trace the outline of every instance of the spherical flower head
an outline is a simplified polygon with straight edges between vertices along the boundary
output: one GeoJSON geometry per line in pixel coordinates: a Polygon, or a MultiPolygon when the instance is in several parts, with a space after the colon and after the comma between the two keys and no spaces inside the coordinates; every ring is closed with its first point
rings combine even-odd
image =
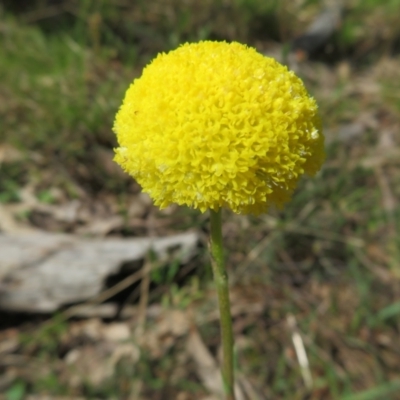
{"type": "Polygon", "coordinates": [[[204,210],[225,207],[237,213],[264,214],[270,205],[281,207],[290,197],[302,173],[313,175],[319,170],[324,159],[324,141],[316,101],[309,96],[301,80],[284,66],[246,46],[238,43],[204,41],[196,44],[186,44],[166,54],[159,54],[144,70],[142,76],[131,84],[116,118],[114,128],[119,143],[115,158],[125,171],[132,175],[161,209],[174,203],[204,210]]]}

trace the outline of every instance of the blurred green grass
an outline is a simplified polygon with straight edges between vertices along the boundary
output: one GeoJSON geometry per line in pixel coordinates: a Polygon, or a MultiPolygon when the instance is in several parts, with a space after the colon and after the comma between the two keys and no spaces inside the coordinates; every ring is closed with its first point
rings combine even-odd
{"type": "MultiPolygon", "coordinates": [[[[323,171],[314,179],[304,179],[290,204],[281,212],[274,211],[262,218],[229,216],[233,228],[227,238],[232,277],[236,287],[264,292],[271,297],[262,319],[247,326],[246,335],[252,338],[252,346],[238,353],[238,368],[274,399],[398,399],[400,361],[398,303],[399,283],[400,175],[395,161],[365,162],[378,157],[381,129],[398,121],[400,109],[399,61],[400,33],[396,10],[400,8],[400,1],[354,0],[345,4],[343,25],[332,39],[333,56],[323,54],[317,61],[312,60],[313,75],[304,78],[319,103],[326,128],[334,131],[365,113],[373,114],[381,125],[365,128],[365,134],[353,140],[341,140],[332,132],[328,142],[328,159],[323,171]],[[296,315],[300,330],[304,335],[316,386],[311,395],[304,387],[298,365],[294,362],[286,343],[289,336],[282,326],[288,313],[296,315]],[[372,95],[349,88],[360,76],[377,87],[372,95]],[[386,181],[395,200],[395,209],[384,207],[386,181]],[[394,60],[390,69],[378,66],[385,56],[394,60]],[[350,65],[350,76],[342,78],[341,65],[350,65]],[[248,257],[257,249],[255,258],[248,257]]],[[[204,39],[237,40],[266,49],[275,44],[284,45],[303,31],[321,9],[321,1],[271,1],[253,0],[185,2],[185,8],[176,0],[131,3],[123,1],[33,1],[6,1],[0,9],[0,144],[11,144],[23,152],[25,160],[1,165],[0,202],[18,202],[18,188],[43,175],[43,170],[66,171],[67,179],[77,180],[95,196],[105,190],[119,197],[121,191],[129,191],[130,184],[113,170],[104,168],[103,150],[111,159],[115,140],[111,130],[113,119],[127,86],[158,51],[166,51],[183,42],[204,39]]],[[[67,395],[68,390],[53,373],[39,381],[24,383],[18,380],[9,388],[7,400],[23,398],[25,392],[67,395]]],[[[174,363],[173,351],[155,368],[152,359],[144,353],[139,368],[148,396],[160,390],[162,379],[174,363]]],[[[116,373],[115,380],[97,388],[87,386],[81,390],[88,398],[123,396],[122,386],[130,372],[128,367],[116,373]]],[[[55,328],[36,344],[42,358],[50,364],[58,357],[57,343],[61,332],[55,328]]],[[[198,213],[181,209],[177,214],[178,226],[198,226],[198,213]]],[[[198,293],[191,300],[184,289],[173,286],[170,297],[185,298],[185,303],[198,301],[198,293]]],[[[79,196],[55,175],[46,184],[61,186],[70,197],[79,196]]],[[[154,284],[171,284],[171,273],[166,278],[153,276],[154,284]]],[[[201,389],[187,381],[179,384],[193,393],[201,389]]],[[[214,325],[204,330],[204,338],[216,330],[214,325]]],[[[396,131],[393,145],[400,145],[396,131]]],[[[205,291],[208,285],[204,278],[201,288],[205,291]]]]}

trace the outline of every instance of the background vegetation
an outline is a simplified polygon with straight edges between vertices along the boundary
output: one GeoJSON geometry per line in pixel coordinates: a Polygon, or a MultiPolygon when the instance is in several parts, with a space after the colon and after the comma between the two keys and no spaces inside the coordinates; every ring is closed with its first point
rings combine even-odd
{"type": "MultiPolygon", "coordinates": [[[[302,60],[290,48],[325,6],[322,1],[312,0],[203,0],[160,0],[131,2],[123,0],[51,0],[19,1],[5,0],[0,5],[0,201],[19,223],[50,231],[78,233],[93,219],[107,219],[114,215],[123,215],[123,222],[107,229],[105,235],[124,236],[163,235],[194,228],[207,232],[207,217],[191,210],[172,207],[161,213],[144,200],[139,187],[111,162],[115,139],[110,127],[127,86],[157,52],[170,50],[183,42],[204,39],[235,40],[256,46],[258,50],[290,61],[318,101],[325,127],[328,157],[322,172],[314,179],[304,178],[292,202],[281,212],[274,211],[260,218],[224,214],[224,226],[233,297],[238,373],[253,389],[250,399],[400,399],[400,217],[399,126],[400,104],[400,47],[399,0],[352,0],[345,2],[341,23],[325,44],[302,60]],[[308,356],[313,383],[307,388],[291,342],[295,332],[300,332],[308,356]],[[57,218],[53,211],[77,201],[90,217],[71,220],[57,218]],[[38,211],[27,199],[54,206],[51,212],[38,211]]],[[[2,314],[0,340],[17,339],[10,354],[22,362],[0,360],[0,369],[6,378],[0,381],[0,388],[6,400],[19,400],[29,395],[116,399],[132,398],[155,399],[203,399],[208,394],[198,367],[184,346],[190,329],[174,334],[168,331],[173,340],[166,346],[144,344],[135,362],[120,359],[107,379],[99,381],[81,371],[79,380],[71,371],[71,352],[92,351],[88,370],[109,361],[100,355],[99,338],[83,332],[85,323],[95,324],[97,332],[121,321],[132,330],[136,323],[135,317],[107,319],[98,318],[65,320],[62,309],[57,317],[2,314]]],[[[204,242],[192,262],[180,267],[173,263],[166,273],[152,274],[148,307],[161,307],[165,319],[179,312],[189,320],[192,313],[208,316],[198,329],[209,351],[217,358],[218,349],[217,320],[212,317],[215,304],[204,242]]],[[[126,292],[112,300],[136,306],[137,300],[126,292]]],[[[158,331],[161,319],[149,319],[146,335],[158,331]]]]}

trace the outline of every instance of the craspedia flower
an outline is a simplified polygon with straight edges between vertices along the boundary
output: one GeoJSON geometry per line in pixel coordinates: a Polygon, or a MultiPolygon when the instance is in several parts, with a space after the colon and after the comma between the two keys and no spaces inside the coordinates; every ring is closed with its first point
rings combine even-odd
{"type": "Polygon", "coordinates": [[[316,102],[307,92],[301,80],[284,66],[246,46],[238,43],[204,41],[196,44],[185,44],[173,51],[158,55],[144,70],[142,76],[131,84],[115,120],[114,129],[119,143],[115,158],[125,171],[132,175],[159,207],[164,207],[174,203],[204,210],[225,207],[237,213],[263,214],[271,204],[280,207],[289,199],[302,173],[313,175],[319,170],[324,159],[324,140],[316,102]]]}

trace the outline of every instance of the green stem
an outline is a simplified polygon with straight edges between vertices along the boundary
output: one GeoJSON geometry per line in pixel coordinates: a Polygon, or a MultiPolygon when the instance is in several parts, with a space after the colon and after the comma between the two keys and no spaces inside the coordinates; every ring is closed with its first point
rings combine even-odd
{"type": "Polygon", "coordinates": [[[221,209],[217,211],[210,210],[211,234],[211,257],[213,273],[217,289],[220,316],[221,336],[223,355],[222,375],[226,397],[226,400],[234,400],[234,379],[233,356],[233,341],[232,320],[230,310],[228,276],[225,268],[224,261],[222,238],[221,209]]]}

